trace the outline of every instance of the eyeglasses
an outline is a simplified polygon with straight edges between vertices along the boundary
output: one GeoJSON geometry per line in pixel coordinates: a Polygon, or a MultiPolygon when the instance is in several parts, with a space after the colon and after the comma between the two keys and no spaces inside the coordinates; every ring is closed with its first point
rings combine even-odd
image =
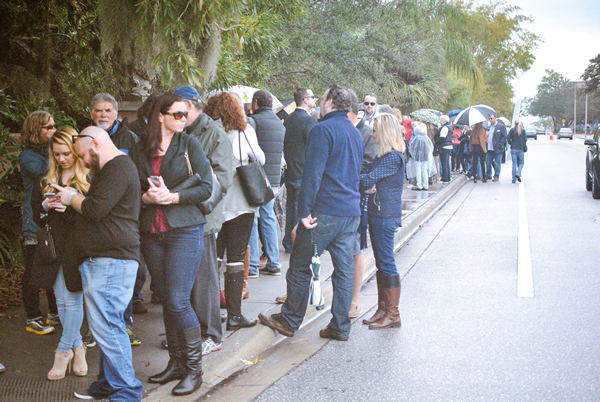
{"type": "Polygon", "coordinates": [[[303,98],[311,98],[317,100],[318,98],[314,95],[310,95],[312,96],[306,96],[303,98]]]}
{"type": "Polygon", "coordinates": [[[164,114],[173,116],[175,120],[180,120],[183,118],[181,117],[186,117],[187,120],[188,112],[189,111],[176,111],[174,112],[168,112],[164,113],[164,114]]]}
{"type": "Polygon", "coordinates": [[[91,138],[95,138],[89,135],[73,135],[72,137],[72,141],[74,145],[75,143],[77,139],[77,138],[86,137],[91,138]]]}
{"type": "Polygon", "coordinates": [[[375,102],[364,102],[364,105],[367,106],[375,106],[378,104],[375,102]]]}
{"type": "Polygon", "coordinates": [[[57,129],[57,125],[55,124],[51,125],[43,126],[41,128],[48,130],[53,130],[57,129]]]}

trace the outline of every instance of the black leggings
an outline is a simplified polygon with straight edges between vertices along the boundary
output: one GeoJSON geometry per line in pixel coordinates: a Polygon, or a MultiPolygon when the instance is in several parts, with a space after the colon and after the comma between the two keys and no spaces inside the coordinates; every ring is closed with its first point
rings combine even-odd
{"type": "Polygon", "coordinates": [[[474,179],[477,174],[477,161],[479,161],[481,165],[482,179],[485,179],[486,175],[486,155],[480,145],[473,145],[473,161],[471,171],[471,175],[474,179]]]}
{"type": "Polygon", "coordinates": [[[224,222],[217,238],[217,255],[222,260],[227,249],[227,263],[236,263],[243,262],[245,257],[246,251],[251,234],[254,220],[254,213],[245,213],[233,219],[224,222]]]}

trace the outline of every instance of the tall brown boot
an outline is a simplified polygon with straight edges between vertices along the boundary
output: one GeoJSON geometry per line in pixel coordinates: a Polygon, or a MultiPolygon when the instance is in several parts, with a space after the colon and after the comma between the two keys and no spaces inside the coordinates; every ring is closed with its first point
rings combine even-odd
{"type": "Polygon", "coordinates": [[[399,275],[387,276],[389,275],[384,275],[383,282],[384,287],[383,291],[385,303],[385,315],[379,320],[369,325],[369,329],[379,329],[397,326],[401,327],[401,321],[398,307],[401,290],[400,278],[399,275]]]}
{"type": "Polygon", "coordinates": [[[250,259],[250,246],[247,246],[244,263],[244,276],[242,292],[242,300],[248,298],[249,296],[248,277],[249,273],[250,259]]]}
{"type": "Polygon", "coordinates": [[[378,309],[372,317],[368,319],[363,319],[363,324],[368,325],[373,323],[377,321],[383,317],[385,313],[385,302],[383,292],[383,285],[382,281],[383,275],[380,271],[376,271],[376,279],[378,294],[378,309]]]}

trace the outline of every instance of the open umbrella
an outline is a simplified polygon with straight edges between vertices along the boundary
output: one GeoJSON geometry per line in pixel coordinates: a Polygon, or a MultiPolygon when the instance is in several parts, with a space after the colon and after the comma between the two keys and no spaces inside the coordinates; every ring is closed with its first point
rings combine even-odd
{"type": "Polygon", "coordinates": [[[510,127],[511,123],[512,122],[505,117],[499,117],[498,120],[502,122],[505,126],[510,127]]]}
{"type": "MultiPolygon", "coordinates": [[[[229,88],[225,90],[214,90],[209,93],[207,97],[208,98],[218,93],[225,92],[231,92],[236,93],[241,96],[244,103],[252,103],[252,97],[255,92],[259,90],[259,88],[250,87],[241,85],[237,85],[229,88]]],[[[273,95],[273,109],[282,108],[283,104],[273,95]]]]}
{"type": "Polygon", "coordinates": [[[417,119],[421,120],[421,121],[430,123],[435,124],[440,124],[441,120],[440,117],[427,110],[423,109],[421,109],[411,113],[410,115],[417,119]]]}
{"type": "MultiPolygon", "coordinates": [[[[320,259],[317,248],[317,244],[313,242],[313,249],[314,247],[313,256],[311,262],[309,266],[312,275],[311,279],[310,296],[311,304],[316,307],[317,310],[322,310],[325,306],[325,300],[321,289],[321,285],[319,277],[320,267],[320,259]]],[[[312,237],[312,231],[311,234],[312,237]]]]}
{"type": "Polygon", "coordinates": [[[459,114],[462,110],[463,109],[456,109],[449,111],[447,114],[448,117],[452,119],[453,118],[459,114]]]}
{"type": "Polygon", "coordinates": [[[443,114],[442,112],[432,109],[421,109],[419,110],[424,110],[430,112],[439,117],[443,114]]]}
{"type": "Polygon", "coordinates": [[[458,114],[454,120],[452,124],[461,124],[466,125],[473,126],[478,123],[483,122],[488,120],[490,116],[496,113],[494,109],[486,105],[476,105],[467,108],[458,114]]]}

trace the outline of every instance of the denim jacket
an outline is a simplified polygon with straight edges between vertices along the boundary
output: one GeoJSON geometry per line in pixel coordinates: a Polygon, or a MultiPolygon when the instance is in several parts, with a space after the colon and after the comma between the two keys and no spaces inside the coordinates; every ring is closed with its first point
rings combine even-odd
{"type": "Polygon", "coordinates": [[[36,238],[36,230],[39,229],[38,225],[34,222],[31,201],[34,186],[40,184],[40,176],[47,170],[49,158],[48,148],[35,148],[27,147],[20,155],[20,169],[24,187],[23,220],[22,218],[23,228],[23,237],[31,237],[36,238]]]}

